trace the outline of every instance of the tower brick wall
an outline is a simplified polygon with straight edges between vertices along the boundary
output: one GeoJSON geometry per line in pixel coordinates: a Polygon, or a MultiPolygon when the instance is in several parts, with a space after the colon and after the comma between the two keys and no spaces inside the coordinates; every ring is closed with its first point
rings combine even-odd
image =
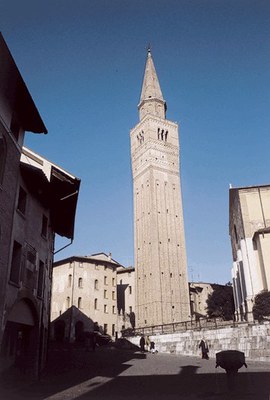
{"type": "Polygon", "coordinates": [[[133,181],[134,211],[134,240],[136,283],[136,327],[163,324],[190,319],[190,306],[188,290],[187,268],[180,180],[179,165],[179,149],[178,128],[177,124],[165,119],[166,111],[166,105],[161,92],[150,52],[148,52],[144,80],[139,108],[141,120],[130,132],[133,181]]]}

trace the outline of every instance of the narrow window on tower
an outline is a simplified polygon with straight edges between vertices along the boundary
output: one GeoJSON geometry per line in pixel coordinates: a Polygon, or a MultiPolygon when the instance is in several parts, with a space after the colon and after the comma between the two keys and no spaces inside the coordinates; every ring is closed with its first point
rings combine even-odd
{"type": "Polygon", "coordinates": [[[168,132],[167,130],[165,133],[164,139],[165,137],[165,142],[167,142],[168,132]]]}
{"type": "Polygon", "coordinates": [[[161,139],[163,142],[164,138],[164,131],[162,128],[161,133],[161,139]]]}
{"type": "Polygon", "coordinates": [[[141,131],[137,136],[137,140],[139,144],[142,144],[144,141],[144,131],[141,131]]]}

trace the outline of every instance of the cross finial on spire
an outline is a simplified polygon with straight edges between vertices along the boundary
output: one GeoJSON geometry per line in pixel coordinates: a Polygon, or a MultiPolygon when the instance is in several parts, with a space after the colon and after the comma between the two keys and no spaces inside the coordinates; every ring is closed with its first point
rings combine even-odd
{"type": "Polygon", "coordinates": [[[151,44],[149,43],[147,47],[147,54],[150,55],[151,55],[151,44]]]}

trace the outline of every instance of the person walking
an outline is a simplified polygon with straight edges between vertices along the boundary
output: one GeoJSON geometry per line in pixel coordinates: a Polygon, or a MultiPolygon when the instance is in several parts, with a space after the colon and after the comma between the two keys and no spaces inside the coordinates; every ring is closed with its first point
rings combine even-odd
{"type": "Polygon", "coordinates": [[[155,348],[155,342],[151,341],[150,344],[150,351],[153,355],[154,354],[158,352],[155,348]]]}
{"type": "Polygon", "coordinates": [[[208,353],[209,351],[208,346],[205,340],[203,339],[201,339],[201,341],[199,345],[199,348],[201,348],[201,351],[202,359],[206,359],[208,360],[209,358],[208,353]]]}
{"type": "Polygon", "coordinates": [[[140,343],[140,346],[141,352],[145,352],[145,340],[144,336],[141,336],[140,341],[139,345],[140,343]]]}

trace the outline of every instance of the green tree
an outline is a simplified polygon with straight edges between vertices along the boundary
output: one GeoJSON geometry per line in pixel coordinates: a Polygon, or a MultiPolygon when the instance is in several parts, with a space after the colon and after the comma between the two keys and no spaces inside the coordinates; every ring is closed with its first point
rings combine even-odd
{"type": "Polygon", "coordinates": [[[263,291],[261,292],[255,296],[253,308],[253,315],[255,320],[261,321],[270,316],[270,292],[268,291],[263,291]]]}
{"type": "Polygon", "coordinates": [[[221,318],[224,320],[232,320],[234,315],[235,307],[234,308],[233,291],[232,286],[230,282],[225,285],[212,284],[213,292],[208,296],[207,303],[207,313],[210,318],[221,318]]]}

